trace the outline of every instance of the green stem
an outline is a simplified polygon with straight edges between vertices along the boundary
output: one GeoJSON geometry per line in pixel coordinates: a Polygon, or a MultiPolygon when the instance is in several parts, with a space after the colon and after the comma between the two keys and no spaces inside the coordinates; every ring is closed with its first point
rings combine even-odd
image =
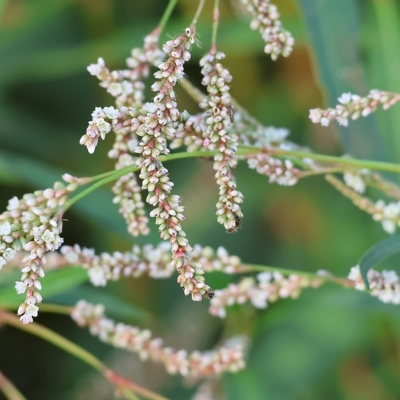
{"type": "MultiPolygon", "coordinates": [[[[373,170],[378,170],[391,172],[400,173],[400,164],[395,164],[383,162],[366,160],[362,160],[330,156],[312,153],[301,151],[290,150],[286,150],[278,148],[268,150],[269,154],[274,155],[286,155],[304,158],[308,158],[313,159],[319,161],[356,167],[361,169],[365,168],[373,170]]],[[[239,146],[240,148],[245,149],[256,148],[251,146],[239,146]]]]}
{"type": "MultiPolygon", "coordinates": [[[[166,398],[160,395],[140,386],[109,369],[98,359],[89,352],[72,342],[47,328],[36,323],[30,324],[22,324],[18,317],[5,311],[0,310],[0,324],[4,322],[13,327],[34,335],[39,337],[51,343],[80,359],[102,373],[105,378],[123,392],[129,389],[146,398],[152,400],[167,400],[166,398]]],[[[132,399],[136,399],[136,397],[129,396],[132,399]]]]}
{"type": "Polygon", "coordinates": [[[216,52],[216,41],[218,28],[219,20],[219,0],[214,0],[213,22],[212,30],[211,47],[211,53],[215,54],[216,52]]]}
{"type": "Polygon", "coordinates": [[[0,372],[0,390],[5,396],[8,400],[27,400],[12,383],[7,377],[3,375],[1,371],[0,372]]]}
{"type": "Polygon", "coordinates": [[[200,0],[196,13],[192,21],[191,26],[196,26],[198,19],[201,13],[205,3],[205,0],[200,0]]]}
{"type": "MultiPolygon", "coordinates": [[[[400,165],[376,161],[362,160],[323,155],[308,152],[292,150],[286,150],[278,148],[269,148],[268,153],[272,155],[283,155],[302,158],[308,158],[323,162],[344,165],[354,168],[386,171],[400,173],[400,165]]],[[[105,178],[99,180],[89,187],[73,197],[63,205],[63,212],[79,200],[98,188],[127,174],[138,170],[137,165],[132,165],[109,173],[103,174],[105,178]]],[[[158,157],[159,161],[164,162],[186,158],[203,157],[210,157],[215,155],[218,151],[196,151],[192,152],[184,152],[158,157]]],[[[257,147],[240,145],[237,150],[236,155],[244,155],[255,154],[266,151],[257,147]]]]}
{"type": "Polygon", "coordinates": [[[169,0],[169,2],[165,10],[160,22],[159,26],[160,32],[160,36],[166,25],[177,3],[177,0],[169,0]]]}
{"type": "Polygon", "coordinates": [[[347,287],[354,287],[354,283],[346,278],[342,278],[329,275],[319,275],[319,274],[302,271],[280,268],[272,266],[268,266],[252,264],[244,264],[240,272],[253,272],[257,271],[266,272],[279,272],[286,276],[291,275],[298,275],[306,277],[312,280],[316,280],[332,282],[347,287]]]}

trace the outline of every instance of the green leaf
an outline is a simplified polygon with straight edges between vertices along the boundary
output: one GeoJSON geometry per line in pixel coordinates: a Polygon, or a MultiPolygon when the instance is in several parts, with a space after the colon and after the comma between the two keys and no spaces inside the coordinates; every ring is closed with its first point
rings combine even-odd
{"type": "Polygon", "coordinates": [[[362,278],[368,291],[370,289],[369,284],[367,277],[368,271],[376,265],[388,257],[399,252],[400,252],[400,235],[396,235],[385,239],[379,242],[372,247],[363,255],[359,261],[360,270],[362,278]]]}
{"type": "MultiPolygon", "coordinates": [[[[41,291],[42,297],[47,300],[50,297],[60,293],[65,292],[87,281],[88,279],[87,271],[79,267],[69,267],[47,273],[45,277],[41,281],[43,289],[41,291]]],[[[13,285],[1,290],[0,295],[0,305],[7,306],[19,305],[21,303],[24,296],[17,294],[13,285]]]]}
{"type": "MultiPolygon", "coordinates": [[[[369,17],[365,26],[363,38],[363,48],[368,64],[369,79],[373,88],[395,92],[400,92],[400,77],[398,72],[400,69],[400,59],[396,50],[400,47],[400,7],[398,1],[394,0],[387,0],[383,1],[376,0],[368,2],[369,17]]],[[[382,135],[386,141],[390,154],[391,160],[399,162],[400,158],[400,136],[397,134],[400,126],[400,114],[398,106],[385,112],[379,112],[376,114],[382,135]]]]}
{"type": "MultiPolygon", "coordinates": [[[[363,70],[359,56],[359,48],[358,39],[360,31],[358,2],[354,0],[321,1],[317,0],[298,0],[300,4],[309,33],[313,51],[315,66],[320,82],[326,91],[329,107],[338,104],[337,98],[343,93],[350,92],[366,96],[368,90],[365,83],[363,70]]],[[[358,158],[369,158],[379,160],[387,160],[387,155],[378,133],[376,118],[373,114],[369,116],[350,123],[349,127],[335,126],[345,150],[358,158]]]]}

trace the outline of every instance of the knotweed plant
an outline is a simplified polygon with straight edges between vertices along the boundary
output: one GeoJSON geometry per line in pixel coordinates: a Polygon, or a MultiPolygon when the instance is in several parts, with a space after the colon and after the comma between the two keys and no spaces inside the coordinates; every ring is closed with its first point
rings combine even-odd
{"type": "MultiPolygon", "coordinates": [[[[211,43],[202,43],[206,49],[197,67],[202,76],[201,89],[186,78],[185,67],[191,62],[193,46],[200,46],[196,25],[204,4],[202,0],[192,22],[164,42],[162,34],[176,1],[170,0],[160,24],[145,37],[143,47],[133,49],[124,69],[110,71],[101,57],[86,69],[113,98],[107,107],[96,107],[80,142],[91,155],[101,140],[112,134],[113,144],[107,155],[115,161],[115,169],[97,176],[80,178],[64,173],[64,183],[56,182],[53,187],[10,199],[6,211],[0,215],[0,269],[12,266],[21,269],[21,277],[15,284],[15,289],[22,299],[17,311],[19,320],[6,311],[0,311],[0,321],[16,326],[28,324],[27,331],[47,338],[62,348],[69,349],[55,334],[33,322],[43,301],[41,280],[50,269],[61,272],[69,266],[77,266],[86,271],[91,285],[104,287],[111,281],[137,278],[145,274],[154,279],[175,278],[184,294],[197,303],[205,299],[211,316],[225,318],[233,305],[263,309],[280,299],[296,299],[305,288],[317,288],[327,281],[369,293],[385,303],[400,304],[400,280],[394,271],[379,272],[362,264],[352,267],[348,276],[341,278],[322,270],[314,273],[246,263],[214,242],[210,245],[191,244],[184,229],[185,210],[174,188],[174,178],[168,169],[168,161],[192,157],[211,158],[215,177],[214,187],[217,195],[216,218],[227,233],[234,233],[247,221],[241,206],[246,197],[234,175],[237,164],[241,162],[265,177],[265,182],[293,187],[301,178],[321,174],[336,189],[379,222],[387,233],[393,234],[400,225],[400,188],[376,171],[400,172],[399,165],[317,154],[288,140],[289,130],[263,125],[233,99],[230,92],[232,84],[240,85],[240,77],[234,77],[224,64],[226,55],[217,49],[217,30],[219,22],[219,0],[214,5],[211,43]],[[111,254],[69,243],[63,246],[62,229],[65,214],[71,206],[96,189],[112,181],[114,199],[132,237],[132,249],[128,251],[117,250],[111,254]],[[248,274],[225,287],[211,288],[206,276],[217,271],[226,274],[248,274]],[[175,92],[178,84],[198,103],[199,111],[190,116],[175,92]],[[161,242],[139,245],[135,238],[156,228],[161,242]],[[370,186],[386,197],[373,199],[366,196],[370,186]],[[151,95],[145,96],[145,81],[151,78],[151,95]],[[152,208],[147,216],[145,202],[152,208]],[[343,174],[342,180],[333,174],[343,174]]],[[[140,359],[162,364],[168,373],[181,375],[191,384],[200,383],[195,399],[214,399],[221,374],[238,372],[244,368],[248,341],[242,337],[225,338],[209,351],[174,349],[146,328],[116,321],[106,316],[104,306],[81,299],[77,304],[58,308],[70,314],[72,320],[109,345],[137,353],[140,359]]],[[[268,0],[242,0],[234,2],[237,10],[251,16],[251,28],[260,32],[265,44],[264,52],[273,60],[289,56],[295,40],[283,27],[277,7],[268,0]]],[[[400,94],[372,89],[366,97],[344,93],[335,108],[310,110],[310,120],[325,127],[335,120],[346,127],[351,119],[367,116],[379,108],[388,109],[400,100],[400,94]]],[[[122,397],[164,398],[115,373],[80,348],[73,353],[101,371],[122,397]]]]}

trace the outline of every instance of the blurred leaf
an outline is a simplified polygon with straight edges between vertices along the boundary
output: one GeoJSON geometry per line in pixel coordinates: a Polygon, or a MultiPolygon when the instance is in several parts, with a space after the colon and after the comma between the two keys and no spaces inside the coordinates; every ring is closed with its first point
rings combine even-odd
{"type": "MultiPolygon", "coordinates": [[[[3,61],[0,65],[0,79],[8,84],[15,81],[26,80],[47,80],[80,72],[86,72],[86,67],[90,64],[95,62],[99,56],[103,57],[108,65],[119,63],[123,66],[125,58],[129,55],[132,48],[142,46],[144,37],[157,25],[158,21],[146,21],[129,27],[120,29],[113,34],[100,41],[87,41],[72,48],[40,49],[34,52],[19,52],[6,57],[0,44],[0,57],[3,61]]],[[[252,31],[247,23],[238,24],[237,20],[230,20],[221,24],[218,46],[226,52],[233,55],[258,54],[263,42],[258,32],[252,31]]],[[[204,47],[193,46],[192,53],[194,57],[201,57],[211,42],[211,32],[206,24],[198,23],[198,30],[201,34],[201,41],[204,47]]],[[[171,33],[181,32],[184,26],[184,21],[173,21],[167,27],[161,41],[167,40],[166,34],[171,33]]],[[[292,20],[289,24],[297,34],[296,39],[301,41],[303,37],[301,28],[297,22],[292,20]]],[[[25,35],[33,34],[29,31],[25,35]]],[[[37,28],[33,26],[33,32],[37,28]]]]}
{"type": "Polygon", "coordinates": [[[126,320],[136,320],[141,321],[145,319],[149,316],[147,312],[139,307],[114,296],[102,288],[100,289],[85,285],[73,288],[66,293],[54,295],[50,299],[46,299],[46,301],[59,304],[72,305],[76,304],[78,301],[83,299],[91,303],[104,305],[108,318],[111,314],[114,318],[126,320]]]}
{"type": "MultiPolygon", "coordinates": [[[[46,275],[41,281],[43,287],[41,291],[42,297],[46,300],[53,295],[67,291],[87,281],[88,279],[87,271],[79,267],[68,267],[56,271],[52,271],[46,274],[46,275]]],[[[19,305],[24,297],[24,295],[17,294],[14,287],[9,287],[2,290],[0,294],[0,305],[19,305]]]]}
{"type": "Polygon", "coordinates": [[[361,275],[363,279],[365,285],[368,291],[370,289],[367,274],[369,270],[391,255],[400,252],[400,235],[396,235],[387,238],[377,243],[373,246],[360,258],[359,263],[361,275]]]}
{"type": "MultiPolygon", "coordinates": [[[[365,95],[368,91],[365,85],[363,71],[358,52],[359,22],[358,18],[359,12],[356,0],[338,0],[334,1],[308,0],[299,0],[310,36],[315,60],[316,68],[322,84],[328,95],[328,102],[330,106],[337,104],[337,99],[343,92],[350,92],[365,95]]],[[[387,156],[377,130],[376,120],[374,114],[360,119],[351,123],[349,128],[337,126],[340,139],[346,151],[359,158],[368,158],[380,160],[386,160],[387,156]]]]}
{"type": "MultiPolygon", "coordinates": [[[[370,69],[370,79],[374,88],[394,92],[400,92],[400,59],[396,50],[400,48],[400,11],[399,2],[392,0],[372,0],[368,3],[371,5],[371,22],[366,26],[367,44],[366,42],[364,48],[370,69]]],[[[382,135],[386,140],[390,150],[391,159],[396,162],[400,162],[400,114],[398,109],[391,109],[384,113],[378,113],[378,117],[381,128],[382,135]]]]}

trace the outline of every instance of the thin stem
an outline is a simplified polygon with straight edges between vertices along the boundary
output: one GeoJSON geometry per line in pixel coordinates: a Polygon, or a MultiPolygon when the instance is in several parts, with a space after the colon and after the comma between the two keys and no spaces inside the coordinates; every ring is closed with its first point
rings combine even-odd
{"type": "Polygon", "coordinates": [[[302,271],[280,268],[272,266],[268,266],[252,264],[245,264],[240,272],[252,272],[259,271],[264,272],[262,271],[273,272],[279,272],[286,276],[291,275],[298,275],[306,277],[312,280],[326,281],[335,283],[347,287],[354,287],[354,283],[351,281],[345,278],[336,277],[331,275],[325,274],[321,274],[313,273],[302,271]]]}
{"type": "Polygon", "coordinates": [[[211,53],[215,54],[216,52],[216,41],[218,28],[219,20],[219,0],[214,0],[213,22],[212,32],[211,45],[211,53]]]}
{"type": "Polygon", "coordinates": [[[169,0],[169,2],[165,10],[160,22],[159,26],[160,32],[160,36],[166,25],[171,15],[173,10],[175,7],[177,3],[177,0],[169,0]]]}
{"type": "Polygon", "coordinates": [[[200,0],[196,13],[191,24],[191,26],[196,26],[198,19],[201,13],[205,3],[205,0],[200,0]]]}
{"type": "MultiPolygon", "coordinates": [[[[390,172],[400,173],[400,164],[395,164],[383,162],[366,160],[361,160],[346,158],[331,156],[324,155],[301,151],[291,150],[286,150],[278,148],[268,149],[269,154],[274,155],[285,155],[313,159],[319,161],[330,163],[345,165],[352,167],[356,167],[361,169],[365,168],[373,170],[389,171],[390,172]]],[[[242,149],[248,149],[252,148],[255,149],[255,147],[249,146],[238,146],[242,149]]]]}
{"type": "MultiPolygon", "coordinates": [[[[316,154],[308,152],[292,150],[286,150],[278,148],[269,148],[268,153],[272,155],[285,155],[294,157],[307,158],[334,164],[347,165],[352,168],[365,168],[373,170],[379,170],[400,173],[400,165],[382,162],[365,160],[361,160],[316,154]]],[[[63,205],[63,212],[79,200],[98,188],[127,174],[139,170],[135,164],[103,175],[107,177],[98,181],[72,198],[63,205]]],[[[197,151],[193,152],[187,152],[177,153],[166,156],[159,157],[159,161],[163,162],[180,159],[198,157],[210,157],[215,155],[218,151],[197,151]]],[[[238,155],[257,154],[266,150],[257,147],[240,145],[236,153],[238,155]]]]}
{"type": "Polygon", "coordinates": [[[107,175],[105,178],[101,179],[86,189],[79,193],[68,201],[63,205],[63,210],[65,211],[69,208],[76,202],[98,188],[123,176],[131,172],[137,171],[139,168],[134,165],[130,165],[132,166],[125,167],[118,170],[110,171],[113,173],[107,173],[103,175],[107,175]]]}
{"type": "MultiPolygon", "coordinates": [[[[31,324],[22,324],[18,317],[5,311],[0,310],[0,324],[5,323],[16,328],[39,337],[53,344],[80,359],[102,373],[107,380],[118,388],[124,393],[127,389],[131,390],[147,399],[154,400],[167,400],[166,398],[160,395],[140,386],[109,369],[98,359],[86,350],[58,334],[43,326],[37,323],[31,324]]],[[[129,397],[136,400],[135,397],[129,397]]]]}
{"type": "MultiPolygon", "coordinates": [[[[40,303],[40,311],[43,312],[54,313],[64,315],[70,315],[72,307],[70,306],[65,306],[53,304],[40,303]]],[[[8,310],[17,310],[20,305],[20,303],[16,304],[10,304],[0,305],[1,309],[8,310]]]]}
{"type": "Polygon", "coordinates": [[[0,390],[5,396],[8,400],[26,400],[26,399],[6,376],[2,374],[1,370],[0,373],[0,390]]]}

